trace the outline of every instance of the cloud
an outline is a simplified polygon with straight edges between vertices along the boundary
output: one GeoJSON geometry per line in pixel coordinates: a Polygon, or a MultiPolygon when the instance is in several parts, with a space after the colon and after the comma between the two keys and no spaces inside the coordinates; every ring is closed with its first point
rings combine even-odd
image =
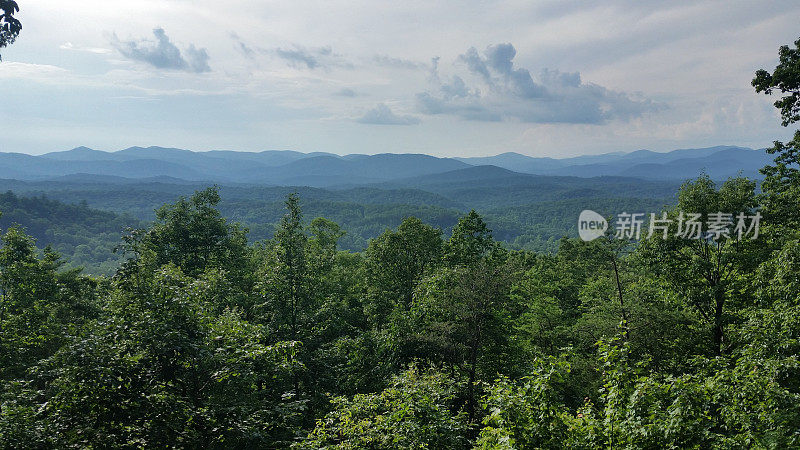
{"type": "Polygon", "coordinates": [[[423,63],[406,59],[391,57],[387,55],[375,55],[372,59],[377,65],[391,68],[412,70],[423,69],[429,69],[428,65],[423,63]]]}
{"type": "Polygon", "coordinates": [[[229,32],[228,35],[234,42],[235,49],[245,57],[254,61],[263,56],[281,59],[292,68],[313,70],[320,69],[329,69],[335,67],[352,69],[354,65],[341,55],[334,52],[330,46],[318,47],[307,47],[297,44],[292,44],[288,47],[263,47],[246,43],[236,32],[229,32]]]}
{"type": "Polygon", "coordinates": [[[279,57],[287,61],[292,66],[304,65],[309,69],[314,69],[320,66],[317,56],[330,53],[330,48],[320,49],[314,52],[315,54],[306,50],[298,48],[289,50],[279,48],[274,51],[279,57]]]}
{"type": "Polygon", "coordinates": [[[481,75],[486,82],[490,81],[491,77],[485,62],[480,56],[475,48],[471,46],[466,53],[459,56],[459,61],[465,63],[471,72],[481,75]]]}
{"type": "Polygon", "coordinates": [[[195,73],[209,72],[211,69],[208,63],[209,58],[206,48],[196,48],[192,43],[182,52],[177,46],[170,41],[163,28],[154,28],[155,41],[145,39],[124,41],[119,40],[114,34],[111,43],[122,55],[129,59],[146,63],[156,68],[178,70],[195,73]]]}
{"type": "Polygon", "coordinates": [[[350,68],[354,66],[345,60],[342,56],[333,52],[330,46],[324,47],[308,48],[296,45],[289,49],[281,48],[273,49],[273,53],[285,61],[291,66],[297,68],[305,68],[312,70],[319,68],[341,67],[350,68]]]}
{"type": "Polygon", "coordinates": [[[38,64],[25,63],[21,62],[10,61],[8,62],[3,62],[3,69],[0,73],[0,79],[13,79],[15,78],[28,80],[62,82],[70,73],[68,70],[54,65],[38,64]]]}
{"type": "Polygon", "coordinates": [[[350,88],[344,88],[334,93],[334,95],[344,97],[351,97],[349,98],[357,97],[359,94],[354,90],[350,88]]]}
{"type": "Polygon", "coordinates": [[[366,112],[365,115],[358,119],[357,122],[365,124],[392,125],[411,125],[418,124],[421,122],[419,118],[408,115],[396,115],[385,103],[379,103],[376,107],[366,112]]]}
{"type": "Polygon", "coordinates": [[[97,54],[107,54],[112,52],[112,50],[106,48],[96,47],[86,47],[76,46],[69,42],[65,42],[59,46],[60,49],[65,50],[76,51],[80,51],[97,54]]]}
{"type": "Polygon", "coordinates": [[[256,55],[256,51],[245,43],[243,41],[236,32],[230,32],[229,35],[230,38],[235,41],[235,48],[239,51],[246,57],[250,59],[254,59],[256,55]]]}
{"type": "Polygon", "coordinates": [[[435,89],[416,94],[417,108],[423,114],[445,114],[457,116],[467,120],[496,121],[512,119],[529,123],[561,123],[602,124],[614,120],[627,120],[641,116],[646,113],[663,109],[663,105],[627,93],[610,90],[596,84],[583,82],[579,72],[568,73],[547,69],[542,70],[535,81],[528,69],[515,66],[516,49],[509,43],[489,46],[481,55],[473,46],[456,59],[467,72],[463,75],[475,79],[476,87],[469,86],[462,76],[455,74],[443,81],[435,64],[430,80],[435,85],[435,89]]]}
{"type": "Polygon", "coordinates": [[[489,46],[486,51],[486,55],[488,64],[490,66],[499,73],[508,74],[513,71],[513,60],[516,55],[516,50],[511,43],[508,43],[489,46]]]}

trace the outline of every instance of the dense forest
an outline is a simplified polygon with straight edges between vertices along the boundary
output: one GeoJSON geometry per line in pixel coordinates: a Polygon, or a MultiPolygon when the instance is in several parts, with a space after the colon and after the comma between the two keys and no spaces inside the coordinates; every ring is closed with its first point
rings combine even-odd
{"type": "MultiPolygon", "coordinates": [[[[449,234],[413,216],[369,241],[363,253],[339,249],[345,233],[335,221],[320,217],[307,221],[300,196],[289,194],[272,237],[251,242],[244,227],[223,217],[219,189],[204,189],[159,208],[152,224],[132,231],[120,243],[123,262],[112,278],[86,276],[77,270],[64,270],[55,250],[37,251],[33,238],[14,226],[3,233],[0,256],[0,447],[7,448],[375,448],[800,448],[800,207],[800,130],[789,143],[775,142],[775,162],[761,170],[765,177],[760,189],[748,178],[732,178],[719,184],[704,176],[683,183],[667,216],[674,219],[684,212],[698,213],[704,222],[717,211],[764,216],[756,239],[737,239],[734,233],[701,239],[679,238],[674,221],[666,238],[658,234],[633,242],[608,236],[589,242],[562,238],[555,254],[512,250],[498,242],[483,216],[473,210],[460,216],[449,234]]],[[[781,48],[781,63],[773,73],[759,70],[753,83],[758,92],[786,94],[777,103],[786,126],[800,120],[800,39],[794,48],[781,48]]],[[[69,214],[91,214],[80,206],[69,214]]],[[[20,201],[6,194],[5,205],[20,201]]]]}
{"type": "Polygon", "coordinates": [[[43,197],[20,197],[10,191],[0,195],[0,229],[4,230],[14,226],[22,226],[25,232],[35,239],[38,246],[42,248],[49,246],[65,259],[66,266],[70,268],[82,268],[88,273],[100,275],[112,275],[124,258],[115,250],[119,244],[123,231],[130,227],[137,228],[141,226],[140,221],[126,214],[121,215],[89,208],[86,202],[70,205],[43,197]]]}
{"type": "MultiPolygon", "coordinates": [[[[346,232],[338,242],[340,249],[361,252],[367,248],[369,240],[413,217],[443,230],[445,236],[449,236],[459,217],[474,207],[494,232],[494,237],[510,249],[543,252],[554,252],[562,236],[577,236],[574,219],[587,204],[604,215],[612,215],[622,211],[656,211],[675,202],[674,192],[680,184],[610,177],[589,179],[569,177],[541,177],[502,171],[499,176],[483,180],[459,179],[434,186],[423,186],[426,190],[402,186],[365,186],[337,190],[305,187],[235,186],[219,186],[221,200],[217,206],[223,217],[239,223],[248,230],[248,240],[252,243],[272,238],[284,212],[284,198],[291,193],[297,193],[303,200],[303,211],[309,217],[324,217],[334,221],[346,232]]],[[[19,225],[35,238],[40,248],[50,244],[61,254],[69,267],[83,267],[88,274],[112,276],[123,258],[113,251],[127,227],[138,228],[156,219],[154,212],[160,206],[210,186],[203,183],[126,182],[114,183],[106,180],[30,181],[0,180],[0,189],[10,190],[0,197],[0,210],[6,214],[0,218],[0,228],[19,225]]]]}

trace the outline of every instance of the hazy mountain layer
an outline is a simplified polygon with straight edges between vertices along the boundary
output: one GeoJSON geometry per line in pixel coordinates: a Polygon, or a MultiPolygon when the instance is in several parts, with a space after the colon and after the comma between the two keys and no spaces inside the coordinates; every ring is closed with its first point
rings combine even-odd
{"type": "Polygon", "coordinates": [[[758,178],[758,169],[771,161],[771,156],[762,151],[738,147],[715,147],[699,149],[683,149],[665,153],[642,150],[630,153],[613,153],[560,159],[531,157],[515,153],[505,153],[490,157],[468,158],[443,158],[419,154],[336,155],[328,153],[303,153],[291,151],[239,152],[231,151],[194,152],[182,149],[153,147],[133,147],[115,152],[104,152],[82,147],[71,150],[37,156],[15,153],[0,153],[0,178],[24,180],[50,180],[65,177],[71,180],[89,180],[93,177],[122,177],[135,180],[166,181],[171,183],[190,182],[284,186],[289,185],[327,187],[340,187],[392,182],[403,180],[405,186],[413,186],[413,179],[431,175],[454,176],[469,180],[469,176],[492,177],[501,174],[484,169],[458,174],[453,171],[483,166],[493,166],[518,173],[583,177],[622,176],[656,180],[684,180],[705,173],[718,180],[739,174],[758,178]]]}

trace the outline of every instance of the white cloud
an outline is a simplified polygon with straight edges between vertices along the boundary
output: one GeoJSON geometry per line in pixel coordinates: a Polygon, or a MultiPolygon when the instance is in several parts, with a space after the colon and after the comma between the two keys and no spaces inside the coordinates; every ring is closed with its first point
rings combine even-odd
{"type": "Polygon", "coordinates": [[[69,42],[65,42],[58,47],[63,50],[74,51],[80,51],[102,55],[111,53],[112,51],[111,49],[100,47],[86,47],[76,46],[69,42]]]}
{"type": "Polygon", "coordinates": [[[0,67],[0,78],[9,79],[17,78],[34,81],[57,81],[70,72],[63,68],[54,65],[44,64],[37,64],[9,61],[4,61],[0,67]]]}

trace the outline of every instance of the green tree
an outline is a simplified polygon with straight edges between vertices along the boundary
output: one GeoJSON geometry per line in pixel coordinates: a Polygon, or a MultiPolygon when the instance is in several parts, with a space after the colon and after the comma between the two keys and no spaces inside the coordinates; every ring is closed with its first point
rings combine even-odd
{"type": "Polygon", "coordinates": [[[726,344],[725,329],[734,319],[732,312],[751,301],[742,282],[757,268],[761,253],[758,241],[752,241],[752,235],[739,240],[734,231],[737,214],[753,215],[756,210],[755,182],[744,178],[730,178],[718,189],[708,176],[702,176],[695,180],[684,183],[678,194],[678,204],[669,215],[671,221],[666,238],[656,234],[641,247],[640,252],[644,264],[650,265],[656,273],[669,283],[675,291],[681,293],[687,305],[699,314],[710,328],[712,336],[711,349],[717,356],[723,352],[726,344]],[[705,226],[711,215],[719,212],[732,214],[731,224],[727,226],[729,235],[721,235],[715,238],[709,237],[705,226]],[[684,231],[690,228],[688,218],[690,214],[699,214],[697,220],[703,227],[701,235],[688,237],[680,236],[678,227],[683,227],[684,231]]]}
{"type": "Polygon", "coordinates": [[[39,377],[48,380],[37,401],[38,414],[48,432],[38,446],[59,447],[269,447],[284,446],[293,438],[301,405],[289,395],[294,347],[291,343],[265,344],[267,333],[263,326],[248,323],[233,311],[216,315],[207,297],[217,289],[213,279],[187,277],[171,263],[157,270],[146,284],[135,291],[113,290],[102,318],[90,330],[43,363],[39,377]]]}
{"type": "MultiPolygon", "coordinates": [[[[770,223],[782,225],[780,233],[793,233],[800,222],[800,162],[800,130],[796,130],[792,140],[785,143],[776,140],[773,146],[766,151],[776,155],[774,165],[766,166],[760,171],[766,176],[761,188],[764,194],[761,200],[764,207],[765,219],[770,223]]],[[[756,91],[768,95],[778,92],[783,96],[773,104],[781,111],[782,125],[786,127],[800,120],[800,38],[794,44],[794,48],[784,45],[779,48],[779,63],[771,73],[763,69],[757,71],[751,83],[756,91]]]]}
{"type": "Polygon", "coordinates": [[[595,276],[609,277],[611,266],[609,259],[609,251],[603,247],[604,241],[599,239],[588,243],[574,239],[563,238],[559,243],[559,248],[555,255],[540,255],[531,268],[514,280],[513,296],[526,307],[517,323],[521,339],[527,342],[534,355],[559,355],[560,348],[575,344],[572,327],[581,316],[581,290],[595,276]]]}
{"type": "Polygon", "coordinates": [[[11,44],[13,44],[21,31],[22,27],[21,22],[13,15],[19,11],[18,4],[13,0],[0,0],[0,48],[4,48],[11,44]]]}
{"type": "Polygon", "coordinates": [[[465,265],[469,265],[479,260],[489,252],[498,246],[492,237],[491,231],[486,224],[483,219],[475,210],[471,210],[467,215],[460,218],[453,230],[452,236],[446,243],[444,247],[444,259],[450,266],[465,265]]]}
{"type": "Polygon", "coordinates": [[[376,328],[385,325],[394,310],[399,314],[407,312],[412,304],[415,288],[425,274],[440,262],[442,254],[442,245],[441,230],[422,223],[419,219],[412,217],[406,219],[394,230],[388,230],[371,241],[365,253],[367,268],[369,302],[366,306],[368,315],[376,328]]]}
{"type": "Polygon", "coordinates": [[[405,343],[404,354],[421,358],[446,366],[453,374],[456,370],[466,377],[466,409],[470,423],[474,420],[477,408],[476,389],[478,380],[494,376],[508,366],[513,350],[509,345],[508,329],[511,315],[510,291],[512,271],[507,263],[507,253],[500,250],[481,217],[473,211],[460,220],[445,248],[445,259],[452,265],[442,267],[424,279],[417,289],[417,295],[408,320],[398,322],[401,328],[415,331],[403,333],[399,330],[394,334],[405,343]]]}
{"type": "Polygon", "coordinates": [[[307,227],[309,233],[312,237],[309,241],[310,247],[313,247],[315,253],[327,260],[337,253],[339,240],[346,234],[337,223],[322,217],[316,217],[307,227]]]}
{"type": "Polygon", "coordinates": [[[33,239],[17,228],[12,227],[2,237],[2,247],[0,251],[0,380],[9,380],[21,377],[32,365],[54,353],[71,336],[79,333],[84,323],[96,314],[94,290],[98,287],[93,281],[79,276],[79,271],[57,272],[62,264],[59,256],[48,247],[44,250],[41,259],[37,254],[33,239]]]}
{"type": "MultiPolygon", "coordinates": [[[[136,260],[148,261],[157,268],[170,263],[178,267],[188,276],[196,276],[208,269],[215,268],[225,270],[235,277],[243,277],[245,257],[247,250],[246,230],[241,228],[237,224],[229,225],[216,208],[220,201],[219,190],[216,186],[195,192],[189,199],[182,197],[173,204],[164,205],[156,211],[156,222],[149,230],[137,230],[128,237],[125,249],[133,252],[136,260]]],[[[128,269],[123,268],[123,274],[128,269]]]]}
{"type": "Polygon", "coordinates": [[[572,366],[562,357],[548,357],[534,359],[532,374],[514,382],[504,377],[496,380],[483,400],[483,407],[488,411],[475,446],[476,449],[564,448],[568,434],[568,413],[563,403],[562,392],[572,366]]]}
{"type": "Polygon", "coordinates": [[[443,374],[431,370],[425,371],[413,366],[392,379],[390,387],[373,394],[358,394],[351,399],[340,397],[333,399],[334,410],[317,421],[316,427],[302,443],[298,444],[294,448],[309,449],[329,448],[334,449],[415,449],[426,448],[449,449],[468,448],[467,430],[462,413],[453,414],[456,385],[443,374]]]}
{"type": "Polygon", "coordinates": [[[287,212],[283,217],[274,237],[278,268],[278,275],[279,279],[274,281],[283,285],[284,297],[278,300],[281,304],[280,309],[288,322],[289,332],[289,339],[296,340],[300,338],[299,332],[301,316],[307,306],[308,297],[307,293],[308,287],[306,253],[307,237],[304,233],[299,198],[296,194],[290,194],[285,203],[287,212]]]}
{"type": "Polygon", "coordinates": [[[478,262],[469,268],[460,267],[443,269],[425,280],[419,288],[419,297],[414,306],[409,324],[415,331],[406,338],[406,353],[442,365],[452,372],[457,372],[466,378],[466,409],[470,422],[474,419],[477,409],[476,392],[478,380],[492,378],[508,366],[513,350],[510,345],[508,330],[510,319],[509,303],[510,279],[506,266],[484,262],[478,262]]]}

